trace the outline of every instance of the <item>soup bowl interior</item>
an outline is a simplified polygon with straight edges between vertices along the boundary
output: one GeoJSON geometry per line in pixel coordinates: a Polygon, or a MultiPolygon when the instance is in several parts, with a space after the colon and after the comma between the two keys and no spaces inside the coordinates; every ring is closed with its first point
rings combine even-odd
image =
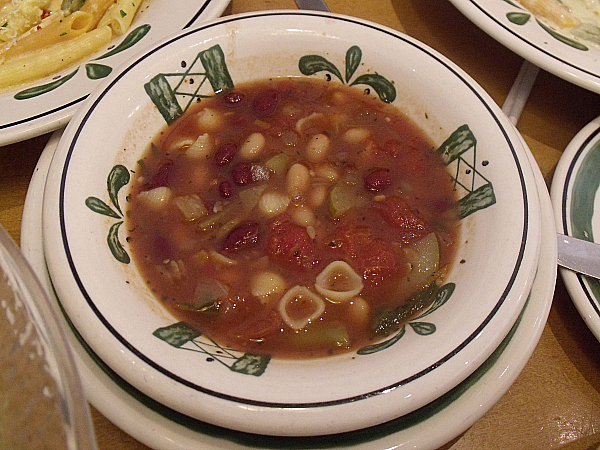
{"type": "Polygon", "coordinates": [[[67,128],[51,166],[45,193],[43,217],[45,251],[52,280],[70,321],[92,350],[124,379],[155,400],[192,417],[229,428],[272,435],[316,435],[342,432],[379,424],[419,408],[460,383],[489,356],[509,330],[524,305],[537,265],[540,234],[539,208],[536,187],[521,139],[491,99],[461,70],[426,46],[394,31],[353,18],[326,14],[275,11],[226,18],[168,39],[123,66],[95,92],[67,128]],[[370,90],[394,105],[432,138],[446,164],[460,200],[461,214],[458,251],[430,310],[370,347],[325,358],[288,360],[227,349],[188,328],[169,313],[152,293],[131,257],[127,234],[127,185],[139,159],[166,124],[180,116],[199,95],[210,95],[238,84],[272,77],[315,77],[370,90]]]}

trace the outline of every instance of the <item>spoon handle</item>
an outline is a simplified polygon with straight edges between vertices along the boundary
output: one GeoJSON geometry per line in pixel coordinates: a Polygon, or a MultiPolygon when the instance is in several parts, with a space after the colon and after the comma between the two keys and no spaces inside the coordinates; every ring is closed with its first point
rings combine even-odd
{"type": "Polygon", "coordinates": [[[557,234],[558,250],[558,265],[595,278],[600,278],[600,245],[593,242],[575,238],[565,235],[557,234]]]}

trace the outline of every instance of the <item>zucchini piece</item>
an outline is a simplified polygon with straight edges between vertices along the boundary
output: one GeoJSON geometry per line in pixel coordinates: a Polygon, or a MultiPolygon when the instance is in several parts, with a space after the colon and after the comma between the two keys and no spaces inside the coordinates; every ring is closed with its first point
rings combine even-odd
{"type": "Polygon", "coordinates": [[[265,164],[268,169],[272,171],[276,175],[284,175],[287,169],[289,161],[289,156],[282,152],[268,159],[265,164]]]}
{"type": "Polygon", "coordinates": [[[311,347],[322,346],[324,345],[339,348],[350,346],[350,340],[348,332],[344,326],[338,325],[325,327],[315,323],[305,331],[300,331],[294,334],[293,339],[294,344],[301,347],[311,347]]]}
{"type": "Polygon", "coordinates": [[[411,270],[407,276],[400,281],[398,288],[398,292],[414,292],[432,283],[435,279],[439,269],[440,259],[439,244],[436,234],[432,232],[420,240],[403,249],[411,266],[411,270]]]}
{"type": "Polygon", "coordinates": [[[337,218],[356,205],[357,201],[357,190],[355,186],[347,184],[344,182],[338,182],[331,190],[328,197],[328,205],[331,216],[337,218]]]}

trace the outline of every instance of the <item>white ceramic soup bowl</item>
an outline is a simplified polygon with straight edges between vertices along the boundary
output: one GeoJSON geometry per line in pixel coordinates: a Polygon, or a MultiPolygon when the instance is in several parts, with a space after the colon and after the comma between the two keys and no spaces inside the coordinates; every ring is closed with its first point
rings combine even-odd
{"type": "MultiPolygon", "coordinates": [[[[155,400],[191,417],[229,428],[261,434],[297,436],[331,434],[372,426],[405,414],[427,404],[465,379],[491,354],[514,323],[528,295],[537,264],[540,235],[540,213],[536,187],[526,151],[513,126],[484,91],[455,65],[424,45],[392,30],[354,18],[313,12],[273,11],[229,17],[168,39],[129,62],[93,94],[65,131],[51,165],[44,198],[44,244],[50,276],[69,320],[94,353],[132,385],[155,400]],[[148,290],[129,254],[124,221],[128,180],[115,166],[131,170],[170,115],[179,115],[193,97],[191,90],[201,85],[204,93],[211,94],[211,67],[204,67],[200,52],[215,52],[221,68],[226,64],[231,84],[277,76],[300,76],[299,59],[306,55],[321,55],[343,73],[347,50],[356,45],[363,51],[357,70],[345,84],[364,73],[377,73],[392,81],[397,94],[393,103],[425,130],[439,147],[452,136],[444,155],[465,210],[456,260],[430,314],[413,320],[381,345],[332,357],[294,361],[250,355],[220,347],[182,326],[148,290]],[[155,104],[147,92],[162,92],[155,104]],[[91,209],[86,199],[95,198],[96,206],[91,209]]],[[[321,71],[309,76],[325,78],[330,72],[321,71]]]]}

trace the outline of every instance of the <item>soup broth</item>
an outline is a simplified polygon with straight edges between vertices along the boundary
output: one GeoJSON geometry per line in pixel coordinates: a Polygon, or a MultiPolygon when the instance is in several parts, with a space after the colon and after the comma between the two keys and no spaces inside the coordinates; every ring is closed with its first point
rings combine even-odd
{"type": "Polygon", "coordinates": [[[178,319],[225,347],[284,358],[318,357],[356,349],[379,340],[427,305],[426,294],[439,283],[454,256],[458,230],[455,191],[450,177],[429,138],[405,116],[366,91],[323,80],[292,78],[277,78],[245,84],[197,103],[157,137],[137,166],[128,200],[128,239],[134,259],[151,290],[178,319]]]}

